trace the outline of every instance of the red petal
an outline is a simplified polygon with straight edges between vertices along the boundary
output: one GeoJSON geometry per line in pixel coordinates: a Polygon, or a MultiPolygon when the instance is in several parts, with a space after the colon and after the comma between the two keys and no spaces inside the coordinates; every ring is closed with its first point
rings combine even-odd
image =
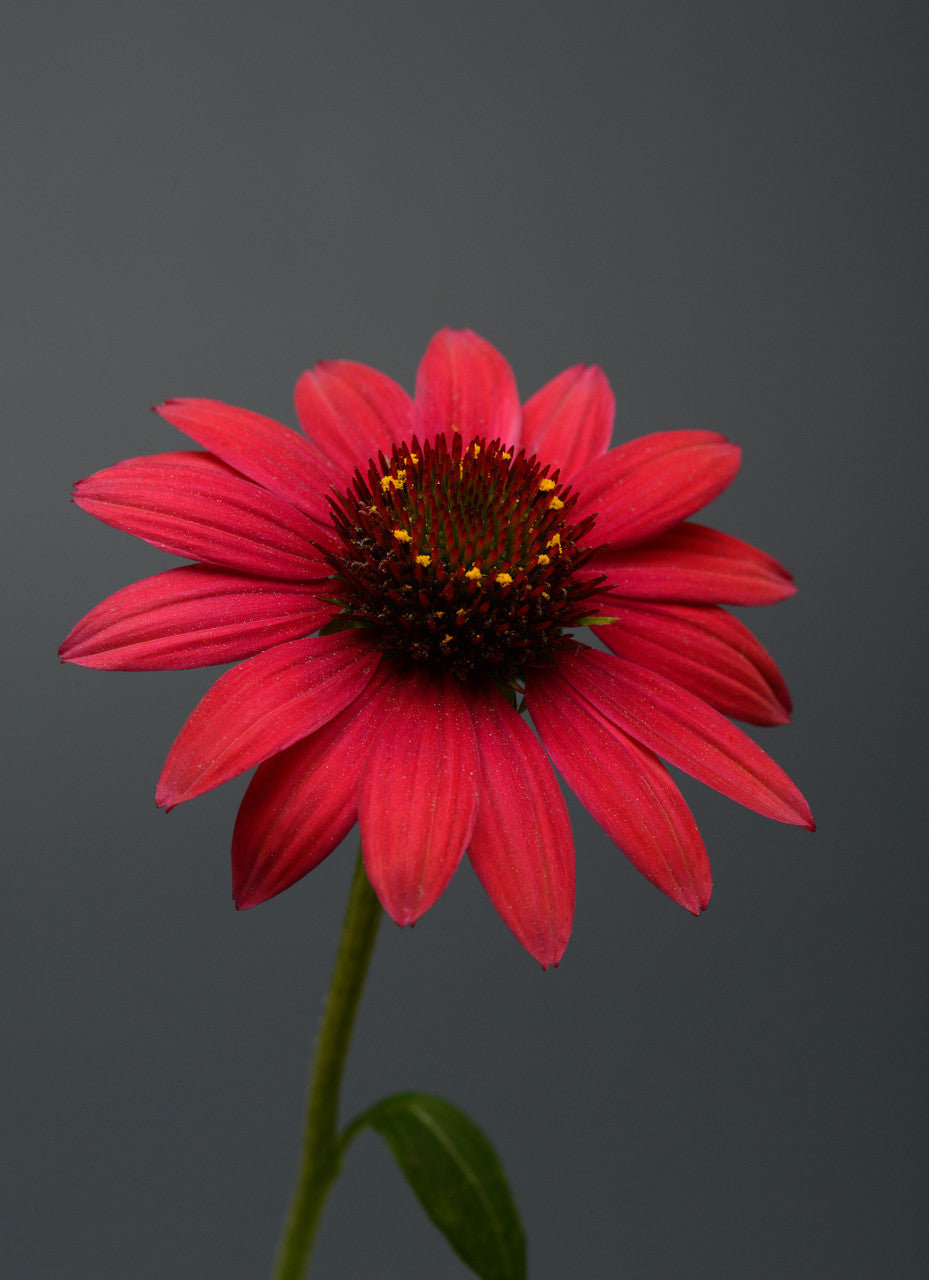
{"type": "Polygon", "coordinates": [[[130,533],[167,552],[259,576],[309,580],[327,578],[331,572],[321,560],[311,541],[318,537],[319,527],[285,500],[242,477],[208,453],[177,452],[127,460],[77,483],[74,494],[76,504],[108,525],[130,533]]]}
{"type": "Polygon", "coordinates": [[[368,754],[362,774],[359,793],[359,814],[362,848],[369,879],[386,911],[400,925],[412,924],[435,902],[448,884],[472,835],[479,792],[479,764],[474,732],[459,682],[449,674],[423,670],[406,679],[397,681],[379,735],[368,754]]]}
{"type": "Polygon", "coordinates": [[[748,808],[779,821],[814,828],[807,802],[789,778],[750,738],[701,700],[659,675],[616,657],[578,645],[576,651],[559,655],[555,663],[561,672],[606,719],[673,765],[748,808]]]}
{"type": "Polygon", "coordinates": [[[191,714],[169,752],[156,791],[156,802],[169,808],[211,790],[320,728],[357,697],[372,675],[379,656],[364,637],[351,630],[331,636],[295,640],[248,659],[219,678],[191,714]]]}
{"type": "Polygon", "coordinates": [[[515,378],[509,363],[491,344],[473,332],[443,329],[433,337],[419,366],[416,384],[415,411],[419,438],[430,439],[443,432],[459,431],[465,444],[478,435],[490,440],[500,438],[506,444],[519,445],[521,413],[515,378]]]}
{"type": "Polygon", "coordinates": [[[694,820],[679,791],[655,756],[605,719],[556,671],[535,671],[526,685],[526,705],[557,768],[591,814],[642,874],[675,901],[696,915],[707,907],[712,886],[708,856],[694,820]]]}
{"type": "Polygon", "coordinates": [[[210,452],[251,480],[281,497],[325,526],[329,526],[329,509],[322,492],[333,477],[325,461],[305,438],[282,424],[253,412],[207,399],[170,399],[154,409],[158,414],[210,452]]]}
{"type": "Polygon", "coordinates": [[[792,596],[796,590],[791,576],[777,561],[749,544],[713,529],[697,524],[686,522],[642,545],[628,550],[604,550],[595,552],[585,566],[584,575],[605,574],[607,578],[604,588],[632,598],[710,604],[757,605],[774,603],[792,596]]]}
{"type": "Polygon", "coordinates": [[[574,477],[573,485],[579,496],[573,519],[580,520],[594,513],[598,518],[590,539],[614,547],[631,545],[667,530],[709,503],[731,483],[739,468],[741,451],[715,432],[679,431],[654,433],[615,448],[605,456],[590,463],[574,477]]]}
{"type": "Polygon", "coordinates": [[[175,568],[133,584],[111,595],[87,614],[73,629],[58,651],[62,660],[104,670],[155,670],[192,668],[239,661],[269,647],[316,631],[331,617],[334,607],[320,602],[318,595],[325,585],[279,581],[250,577],[203,565],[175,568]]]}
{"type": "Polygon", "coordinates": [[[513,707],[493,687],[471,694],[469,702],[477,736],[481,765],[481,799],[469,855],[477,875],[507,927],[543,968],[558,964],[568,943],[573,920],[575,889],[574,845],[567,810],[549,761],[539,741],[513,707]]]}
{"type": "Polygon", "coordinates": [[[237,908],[249,908],[280,893],[312,870],[338,846],[357,821],[358,786],[367,751],[382,722],[389,683],[388,664],[382,663],[358,698],[320,729],[259,766],[246,792],[237,816],[232,845],[233,893],[237,908]]]}
{"type": "Polygon", "coordinates": [[[602,642],[617,656],[646,667],[682,686],[727,716],[763,726],[788,723],[792,704],[783,679],[767,651],[742,623],[717,606],[654,605],[626,602],[610,606],[610,615],[618,618],[614,625],[592,628],[602,642]]]}
{"type": "Polygon", "coordinates": [[[561,482],[565,482],[587,464],[601,458],[608,448],[612,432],[615,409],[615,400],[607,378],[597,366],[576,365],[566,370],[534,394],[523,407],[522,445],[528,452],[537,454],[554,469],[559,469],[561,482]]]}
{"type": "Polygon", "coordinates": [[[393,446],[409,441],[413,431],[413,408],[409,395],[389,377],[363,364],[347,361],[324,361],[302,374],[295,387],[296,411],[302,427],[315,446],[342,472],[350,475],[357,466],[366,474],[368,461],[380,451],[389,456],[393,446]]]}

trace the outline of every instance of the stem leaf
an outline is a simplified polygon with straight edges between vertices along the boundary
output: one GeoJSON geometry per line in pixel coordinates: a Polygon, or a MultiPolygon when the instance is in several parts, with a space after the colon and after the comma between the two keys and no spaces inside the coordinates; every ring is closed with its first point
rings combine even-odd
{"type": "Polygon", "coordinates": [[[400,1093],[383,1099],[353,1121],[342,1138],[343,1150],[362,1127],[371,1127],[387,1142],[403,1174],[425,1211],[463,1261],[483,1280],[526,1280],[526,1246],[521,1222],[502,1167],[487,1137],[461,1110],[442,1098],[420,1093],[400,1093]]]}

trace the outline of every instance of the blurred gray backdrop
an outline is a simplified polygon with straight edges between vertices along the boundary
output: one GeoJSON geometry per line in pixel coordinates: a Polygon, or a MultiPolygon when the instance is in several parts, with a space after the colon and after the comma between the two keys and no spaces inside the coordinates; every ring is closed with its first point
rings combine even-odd
{"type": "MultiPolygon", "coordinates": [[[[154,781],[172,738],[214,672],[113,676],[55,664],[57,642],[102,596],[172,561],[68,506],[72,481],[124,457],[187,445],[147,408],[172,394],[216,397],[293,423],[291,385],[319,357],[359,358],[410,385],[430,334],[444,324],[477,328],[511,359],[525,396],[573,361],[602,363],[618,395],[617,439],[672,428],[717,428],[744,445],[744,471],[710,520],[776,555],[797,574],[799,596],[749,619],[782,665],[796,700],[795,724],[759,736],[806,792],[821,826],[816,836],[770,823],[685,783],[714,862],[712,908],[697,922],[644,883],[576,804],[579,881],[575,933],[560,969],[543,974],[505,931],[467,866],[415,930],[382,929],[346,1081],[346,1116],[394,1088],[444,1093],[472,1113],[497,1143],[525,1217],[533,1278],[922,1277],[925,1253],[925,745],[927,376],[926,7],[921,3],[313,3],[17,3],[2,18],[3,180],[5,779],[3,1275],[73,1280],[251,1279],[266,1276],[294,1174],[307,1064],[353,862],[353,841],[284,897],[241,915],[230,906],[229,841],[242,780],[165,816],[154,808],[154,781]]],[[[373,1135],[354,1147],[323,1224],[316,1274],[352,1280],[451,1280],[468,1274],[428,1222],[373,1135]]]]}

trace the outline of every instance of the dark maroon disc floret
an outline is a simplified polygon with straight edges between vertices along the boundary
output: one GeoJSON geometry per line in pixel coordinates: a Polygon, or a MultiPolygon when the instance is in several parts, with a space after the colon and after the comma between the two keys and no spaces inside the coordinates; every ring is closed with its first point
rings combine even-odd
{"type": "Polygon", "coordinates": [[[421,444],[416,438],[369,463],[366,476],[356,469],[351,489],[330,501],[342,550],[324,553],[336,574],[333,598],[342,609],[341,622],[373,629],[384,652],[447,668],[461,680],[488,674],[498,682],[516,687],[527,667],[547,663],[569,629],[579,625],[598,581],[579,580],[575,572],[589,559],[594,547],[586,539],[594,524],[594,516],[573,525],[569,520],[577,498],[533,456],[479,438],[464,445],[458,432],[421,444]]]}

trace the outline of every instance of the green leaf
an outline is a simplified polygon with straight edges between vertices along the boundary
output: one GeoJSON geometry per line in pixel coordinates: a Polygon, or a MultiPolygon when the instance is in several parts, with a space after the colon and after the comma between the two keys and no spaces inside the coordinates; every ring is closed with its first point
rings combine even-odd
{"type": "Polygon", "coordinates": [[[361,1128],[371,1127],[387,1142],[402,1172],[423,1207],[460,1257],[483,1280],[526,1280],[526,1246],[522,1226],[503,1170],[493,1149],[481,1130],[459,1109],[442,1098],[419,1093],[401,1093],[383,1099],[353,1121],[340,1140],[343,1151],[361,1128]]]}

